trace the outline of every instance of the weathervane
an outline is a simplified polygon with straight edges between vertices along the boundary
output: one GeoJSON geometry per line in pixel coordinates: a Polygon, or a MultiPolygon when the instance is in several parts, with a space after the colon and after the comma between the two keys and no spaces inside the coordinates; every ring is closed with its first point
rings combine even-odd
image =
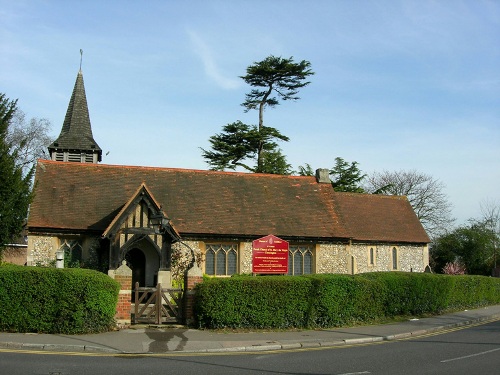
{"type": "Polygon", "coordinates": [[[82,62],[83,54],[83,50],[81,49],[80,48],[80,53],[81,57],[80,62],[80,70],[81,72],[82,62]]]}

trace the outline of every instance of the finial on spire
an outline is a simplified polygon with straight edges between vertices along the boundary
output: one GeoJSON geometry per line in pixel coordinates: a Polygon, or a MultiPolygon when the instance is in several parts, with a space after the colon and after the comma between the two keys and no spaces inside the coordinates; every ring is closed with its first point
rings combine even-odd
{"type": "Polygon", "coordinates": [[[80,53],[81,57],[80,62],[80,70],[81,72],[82,62],[83,54],[83,50],[81,49],[80,48],[80,53]]]}

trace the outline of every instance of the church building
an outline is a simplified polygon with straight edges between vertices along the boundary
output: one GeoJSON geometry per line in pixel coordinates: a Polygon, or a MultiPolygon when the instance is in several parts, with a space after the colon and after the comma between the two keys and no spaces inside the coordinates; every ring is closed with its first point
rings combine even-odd
{"type": "Polygon", "coordinates": [[[46,265],[54,262],[57,251],[64,251],[68,262],[112,273],[125,261],[133,271],[134,280],[145,286],[151,286],[160,281],[168,283],[181,259],[198,259],[200,270],[203,274],[221,277],[252,273],[252,241],[271,234],[289,242],[288,273],[294,275],[317,273],[337,273],[350,274],[381,271],[423,272],[429,262],[428,245],[429,239],[406,197],[335,192],[326,169],[317,170],[316,176],[292,176],[137,166],[101,165],[102,151],[93,137],[82,74],[79,70],[60,135],[49,147],[50,160],[39,160],[36,169],[35,197],[30,209],[28,224],[28,265],[46,265]]]}

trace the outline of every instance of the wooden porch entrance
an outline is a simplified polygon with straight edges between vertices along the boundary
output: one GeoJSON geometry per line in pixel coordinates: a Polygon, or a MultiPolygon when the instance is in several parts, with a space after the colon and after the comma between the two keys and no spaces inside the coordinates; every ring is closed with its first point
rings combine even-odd
{"type": "Polygon", "coordinates": [[[177,323],[182,324],[182,302],[183,290],[171,288],[167,289],[163,289],[159,283],[156,287],[140,287],[138,282],[136,282],[134,291],[135,295],[134,310],[134,316],[133,323],[143,323],[156,324],[177,323]]]}

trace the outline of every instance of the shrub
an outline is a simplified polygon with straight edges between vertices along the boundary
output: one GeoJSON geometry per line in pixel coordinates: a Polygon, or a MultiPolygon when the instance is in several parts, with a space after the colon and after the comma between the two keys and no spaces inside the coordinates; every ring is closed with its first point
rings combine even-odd
{"type": "Polygon", "coordinates": [[[19,332],[61,333],[67,334],[100,332],[110,330],[114,325],[114,318],[120,285],[106,275],[99,272],[85,269],[62,269],[31,267],[23,267],[11,265],[0,266],[0,330],[4,331],[19,332]]]}
{"type": "Polygon", "coordinates": [[[383,286],[379,283],[368,280],[347,275],[315,275],[306,277],[313,280],[313,294],[310,303],[312,310],[308,324],[310,327],[324,327],[343,326],[358,323],[371,321],[379,317],[383,312],[383,306],[380,302],[379,296],[382,294],[383,286]]]}
{"type": "Polygon", "coordinates": [[[343,326],[361,323],[369,323],[377,320],[399,316],[419,316],[466,308],[471,308],[500,303],[500,279],[478,276],[455,276],[418,273],[381,272],[356,275],[324,275],[251,277],[246,275],[230,278],[209,278],[196,286],[196,296],[195,311],[199,326],[205,328],[306,328],[343,326]]]}
{"type": "Polygon", "coordinates": [[[444,266],[442,270],[443,274],[452,275],[461,275],[466,274],[466,269],[464,265],[460,262],[456,261],[454,262],[449,262],[444,266]]]}
{"type": "Polygon", "coordinates": [[[311,290],[311,281],[304,278],[271,276],[255,278],[251,277],[217,278],[206,279],[203,283],[197,285],[197,295],[195,308],[200,326],[217,328],[230,327],[241,327],[264,328],[268,327],[283,328],[302,326],[308,321],[309,300],[308,296],[311,290]]]}

